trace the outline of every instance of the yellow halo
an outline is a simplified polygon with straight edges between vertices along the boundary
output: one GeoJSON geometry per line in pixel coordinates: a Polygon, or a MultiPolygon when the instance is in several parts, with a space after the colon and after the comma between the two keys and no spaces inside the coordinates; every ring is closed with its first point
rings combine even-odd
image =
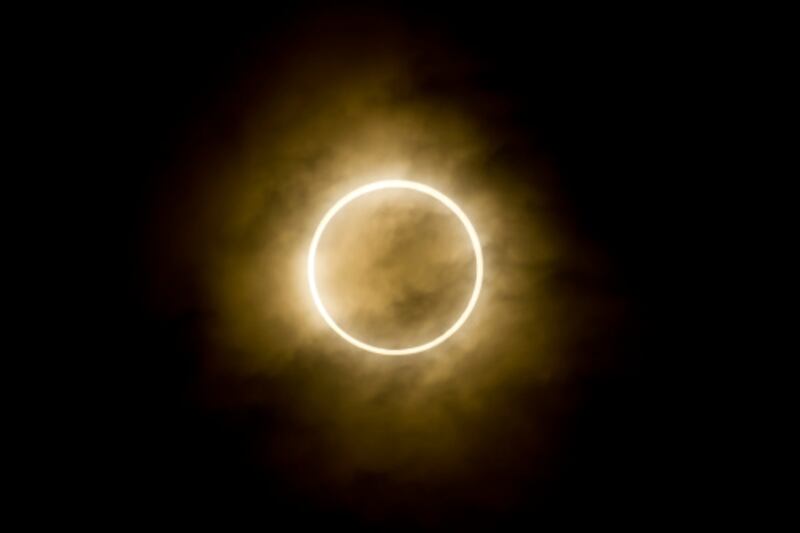
{"type": "Polygon", "coordinates": [[[463,211],[448,197],[429,186],[408,180],[384,180],[365,185],[347,194],[332,206],[321,220],[312,239],[308,257],[307,270],[309,286],[314,303],[325,321],[337,334],[356,347],[375,353],[385,355],[407,355],[421,352],[432,348],[442,343],[454,334],[465,322],[475,307],[482,286],[483,270],[483,260],[480,242],[476,231],[463,211]],[[355,199],[368,193],[384,189],[409,189],[429,195],[442,203],[456,215],[464,226],[471,240],[476,260],[476,275],[473,292],[465,309],[452,326],[433,340],[417,346],[399,349],[387,349],[368,344],[353,337],[343,330],[331,317],[321,301],[316,284],[316,256],[318,244],[327,225],[342,208],[355,199]]]}

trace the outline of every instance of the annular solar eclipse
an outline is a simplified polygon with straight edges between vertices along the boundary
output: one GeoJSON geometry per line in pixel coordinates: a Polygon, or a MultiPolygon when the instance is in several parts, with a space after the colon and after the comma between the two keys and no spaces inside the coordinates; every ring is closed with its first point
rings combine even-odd
{"type": "Polygon", "coordinates": [[[474,309],[480,294],[483,276],[483,261],[480,240],[471,222],[459,206],[443,193],[425,184],[406,180],[384,180],[367,184],[352,191],[340,199],[326,212],[313,235],[308,255],[307,272],[309,287],[315,306],[329,327],[350,344],[364,350],[378,354],[392,356],[416,354],[433,348],[443,343],[461,328],[474,309]],[[471,296],[462,313],[450,327],[438,336],[422,344],[401,348],[388,348],[372,345],[355,338],[336,323],[327,310],[318,291],[316,279],[316,258],[318,245],[330,221],[346,206],[355,199],[373,192],[387,189],[401,189],[412,190],[432,197],[448,208],[461,222],[469,237],[474,253],[476,266],[475,271],[475,279],[471,296]]]}

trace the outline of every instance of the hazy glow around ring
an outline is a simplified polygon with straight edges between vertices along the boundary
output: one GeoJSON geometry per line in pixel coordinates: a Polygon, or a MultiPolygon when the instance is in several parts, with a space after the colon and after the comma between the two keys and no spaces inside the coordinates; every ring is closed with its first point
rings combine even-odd
{"type": "Polygon", "coordinates": [[[407,355],[421,352],[432,348],[442,343],[455,333],[465,322],[475,307],[481,289],[483,274],[483,260],[480,242],[476,231],[463,211],[448,197],[429,186],[412,181],[402,180],[385,180],[368,184],[356,189],[343,197],[332,206],[322,219],[315,232],[310,247],[307,266],[308,281],[312,297],[318,310],[327,324],[340,336],[356,347],[375,353],[385,355],[407,355]],[[316,259],[317,247],[327,225],[340,210],[353,200],[368,193],[385,189],[409,189],[429,195],[443,204],[457,216],[467,231],[474,251],[476,263],[476,275],[472,295],[465,309],[452,326],[436,338],[423,344],[407,348],[393,349],[382,348],[368,344],[353,337],[343,330],[330,316],[320,298],[316,283],[316,259]]]}

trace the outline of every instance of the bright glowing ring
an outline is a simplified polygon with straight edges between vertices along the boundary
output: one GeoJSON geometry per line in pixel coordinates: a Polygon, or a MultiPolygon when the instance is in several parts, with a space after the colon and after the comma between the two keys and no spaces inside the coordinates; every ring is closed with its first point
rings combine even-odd
{"type": "Polygon", "coordinates": [[[400,180],[386,180],[372,183],[361,187],[346,195],[333,205],[322,219],[313,237],[310,247],[307,266],[308,280],[312,297],[318,310],[327,324],[340,336],[356,347],[375,353],[385,355],[406,355],[418,353],[432,348],[442,343],[450,337],[462,326],[474,309],[482,286],[483,270],[483,260],[480,242],[476,231],[463,211],[448,197],[429,186],[412,181],[400,180]],[[331,317],[325,308],[319,295],[316,283],[316,256],[318,244],[327,225],[340,210],[353,200],[368,193],[384,189],[409,189],[429,195],[443,204],[457,216],[467,231],[474,251],[476,263],[476,275],[472,295],[465,309],[452,326],[436,338],[423,344],[407,348],[397,349],[382,348],[368,344],[353,337],[343,330],[331,317]]]}

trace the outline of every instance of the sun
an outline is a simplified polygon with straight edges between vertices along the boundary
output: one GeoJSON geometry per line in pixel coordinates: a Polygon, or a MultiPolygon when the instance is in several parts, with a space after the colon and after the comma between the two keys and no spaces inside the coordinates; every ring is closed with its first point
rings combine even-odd
{"type": "Polygon", "coordinates": [[[483,275],[483,257],[479,238],[472,224],[460,207],[447,196],[428,185],[406,180],[384,180],[367,184],[352,191],[336,202],[326,213],[316,229],[309,248],[307,267],[308,282],[312,298],[317,309],[329,327],[349,343],[361,349],[378,354],[392,356],[416,354],[433,348],[443,343],[462,327],[474,309],[481,291],[483,275]],[[318,245],[327,226],[340,210],[354,200],[369,193],[388,189],[403,189],[416,191],[434,198],[445,206],[458,217],[468,234],[474,253],[476,265],[474,286],[471,296],[463,312],[451,326],[437,337],[425,343],[405,348],[391,349],[372,345],[355,338],[342,329],[329,314],[320,297],[316,282],[316,257],[318,245]]]}

